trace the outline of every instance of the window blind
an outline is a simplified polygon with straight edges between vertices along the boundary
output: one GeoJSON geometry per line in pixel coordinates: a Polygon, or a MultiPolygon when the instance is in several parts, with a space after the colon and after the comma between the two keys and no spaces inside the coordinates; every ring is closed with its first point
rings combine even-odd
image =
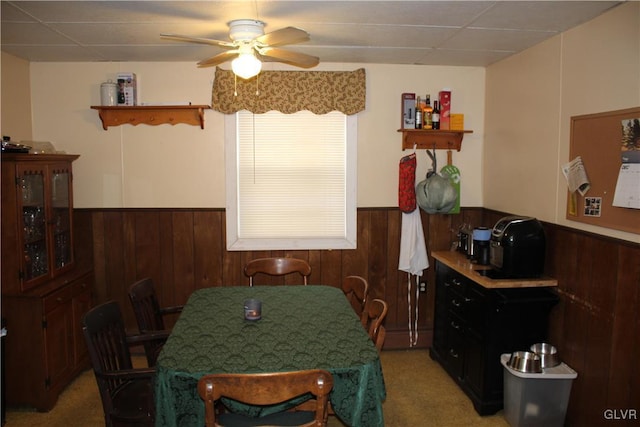
{"type": "Polygon", "coordinates": [[[283,239],[316,238],[345,239],[347,231],[346,205],[347,183],[346,144],[347,120],[344,114],[337,112],[319,115],[304,111],[291,114],[272,112],[255,115],[247,111],[239,111],[237,123],[237,208],[238,222],[237,237],[241,239],[283,239]]]}

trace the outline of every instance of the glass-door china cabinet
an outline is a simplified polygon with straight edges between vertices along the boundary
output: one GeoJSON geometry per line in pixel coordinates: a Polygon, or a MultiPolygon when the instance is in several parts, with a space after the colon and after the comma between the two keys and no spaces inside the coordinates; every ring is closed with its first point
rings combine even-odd
{"type": "Polygon", "coordinates": [[[7,340],[3,344],[3,362],[6,367],[6,400],[8,405],[33,407],[41,411],[48,411],[54,406],[60,393],[77,375],[89,366],[89,359],[81,328],[81,318],[92,306],[93,270],[89,262],[78,263],[74,256],[72,163],[78,155],[9,153],[2,152],[1,199],[1,261],[2,317],[7,323],[7,340]]]}
{"type": "Polygon", "coordinates": [[[72,238],[72,223],[71,164],[66,162],[49,164],[27,163],[18,164],[16,169],[18,183],[17,196],[19,241],[23,256],[19,275],[22,281],[22,290],[26,290],[69,269],[73,263],[72,238]]]}

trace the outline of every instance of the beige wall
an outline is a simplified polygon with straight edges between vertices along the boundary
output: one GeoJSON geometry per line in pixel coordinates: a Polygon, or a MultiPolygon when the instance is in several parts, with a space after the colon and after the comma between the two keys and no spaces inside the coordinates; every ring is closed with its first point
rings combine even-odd
{"type": "Polygon", "coordinates": [[[30,93],[29,73],[30,66],[29,62],[11,55],[2,52],[0,65],[1,71],[1,80],[2,84],[0,90],[1,106],[0,123],[2,135],[6,135],[11,137],[12,141],[32,140],[31,100],[30,93]]]}
{"type": "MultiPolygon", "coordinates": [[[[125,125],[102,130],[97,111],[91,110],[89,106],[99,104],[99,83],[115,77],[117,71],[133,71],[139,76],[142,102],[165,103],[190,101],[194,104],[210,104],[214,69],[198,69],[194,63],[142,63],[31,63],[31,76],[34,138],[52,141],[57,149],[82,155],[74,165],[74,200],[77,207],[224,207],[224,115],[212,110],[205,112],[205,129],[184,125],[137,126],[125,125]],[[68,82],[52,86],[51,82],[68,82]]],[[[466,126],[475,131],[464,139],[462,152],[454,154],[454,161],[463,172],[461,204],[468,206],[482,206],[481,169],[482,140],[484,120],[484,92],[485,70],[481,67],[444,67],[367,65],[367,97],[366,110],[358,114],[358,207],[397,206],[398,162],[404,154],[401,149],[401,136],[397,131],[400,124],[400,95],[404,92],[431,93],[433,97],[443,87],[452,87],[454,110],[465,114],[466,126]]],[[[321,64],[317,70],[352,70],[363,66],[359,64],[321,64]]],[[[427,155],[422,151],[419,155],[419,177],[427,173],[427,155]]],[[[444,151],[439,156],[439,168],[445,164],[447,155],[444,151]]]]}
{"type": "Polygon", "coordinates": [[[484,139],[484,206],[491,209],[535,216],[543,220],[636,242],[640,242],[638,235],[585,224],[565,219],[567,190],[560,166],[569,161],[570,120],[572,116],[640,106],[640,2],[629,2],[593,20],[487,68],[486,132],[484,139]]]}

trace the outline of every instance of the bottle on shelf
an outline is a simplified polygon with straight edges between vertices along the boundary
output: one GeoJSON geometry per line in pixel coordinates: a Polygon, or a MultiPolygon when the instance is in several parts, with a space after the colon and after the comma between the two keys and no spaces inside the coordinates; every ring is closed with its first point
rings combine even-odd
{"type": "Polygon", "coordinates": [[[422,102],[420,96],[418,96],[416,101],[415,114],[415,129],[422,129],[422,109],[421,104],[422,102]]]}
{"type": "Polygon", "coordinates": [[[423,111],[423,116],[422,125],[423,129],[432,129],[432,117],[433,109],[431,105],[430,104],[430,94],[425,95],[425,105],[423,111]]]}
{"type": "Polygon", "coordinates": [[[440,111],[438,105],[438,101],[434,101],[434,105],[432,115],[432,129],[436,130],[441,128],[440,127],[440,111]]]}

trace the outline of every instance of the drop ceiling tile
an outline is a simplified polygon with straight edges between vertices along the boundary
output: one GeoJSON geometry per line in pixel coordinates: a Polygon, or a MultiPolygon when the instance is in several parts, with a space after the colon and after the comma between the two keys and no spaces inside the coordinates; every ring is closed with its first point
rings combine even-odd
{"type": "Polygon", "coordinates": [[[483,50],[501,50],[516,51],[523,50],[536,44],[544,40],[550,36],[548,32],[533,31],[499,30],[483,29],[466,29],[461,31],[453,37],[441,45],[442,48],[454,49],[483,50]]]}
{"type": "Polygon", "coordinates": [[[4,45],[10,45],[14,44],[21,45],[69,45],[74,44],[72,40],[49,28],[36,23],[3,23],[0,30],[4,51],[4,45]]]}
{"type": "Polygon", "coordinates": [[[56,46],[55,49],[49,46],[19,46],[12,45],[8,46],[3,46],[3,51],[12,55],[23,58],[25,54],[32,62],[85,62],[104,61],[108,58],[100,55],[99,53],[93,50],[77,46],[56,46]]]}
{"type": "MultiPolygon", "coordinates": [[[[227,28],[217,31],[210,31],[209,25],[201,24],[169,24],[150,22],[133,25],[126,23],[111,23],[51,24],[51,28],[67,35],[71,38],[85,44],[130,44],[134,45],[149,44],[166,44],[171,43],[176,44],[177,42],[161,38],[161,33],[183,34],[189,36],[219,39],[225,41],[229,41],[227,28]]],[[[182,41],[180,44],[185,45],[182,41]]]]}
{"type": "Polygon", "coordinates": [[[156,45],[152,45],[146,46],[142,45],[132,46],[104,46],[93,46],[92,48],[101,53],[102,56],[109,58],[117,58],[118,61],[137,62],[156,62],[160,61],[165,62],[177,61],[194,62],[194,68],[199,60],[211,57],[220,52],[217,48],[204,45],[177,46],[171,47],[156,45]]]}
{"type": "Polygon", "coordinates": [[[396,25],[367,24],[355,26],[351,26],[343,24],[309,24],[304,27],[311,35],[310,45],[328,45],[374,47],[430,47],[437,46],[455,34],[458,29],[447,27],[427,27],[411,25],[400,26],[396,25]]]}
{"type": "Polygon", "coordinates": [[[560,32],[593,18],[615,4],[609,1],[500,1],[490,11],[473,22],[471,26],[476,27],[551,31],[560,32]]]}
{"type": "Polygon", "coordinates": [[[505,51],[484,51],[445,49],[438,49],[429,53],[424,57],[419,59],[418,64],[425,65],[469,66],[478,66],[485,67],[513,55],[513,52],[505,51]]]}

